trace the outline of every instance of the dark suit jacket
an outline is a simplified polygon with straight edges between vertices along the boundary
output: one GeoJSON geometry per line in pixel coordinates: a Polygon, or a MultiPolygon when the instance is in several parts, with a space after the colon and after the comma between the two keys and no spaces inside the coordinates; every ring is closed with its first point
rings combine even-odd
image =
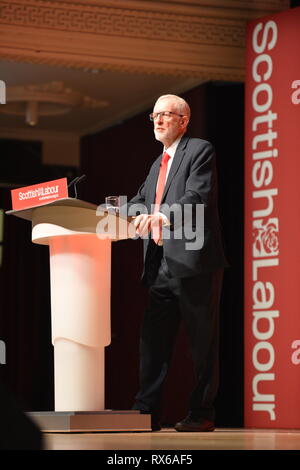
{"type": "MultiPolygon", "coordinates": [[[[168,217],[171,223],[170,228],[164,228],[163,253],[170,271],[175,277],[187,277],[196,275],[203,272],[210,271],[226,266],[226,262],[223,250],[222,239],[217,204],[217,179],[214,147],[205,140],[189,137],[184,135],[180,141],[175,154],[166,183],[160,211],[168,217]],[[199,224],[201,212],[199,210],[197,219],[197,207],[200,203],[204,209],[204,228],[199,224]],[[202,243],[198,243],[203,233],[202,243]],[[194,239],[190,237],[194,233],[194,239]],[[171,205],[172,211],[168,210],[171,205]]],[[[140,188],[136,196],[129,202],[129,206],[143,204],[147,209],[148,213],[152,212],[151,207],[154,203],[158,176],[162,154],[154,162],[146,179],[140,188]]],[[[150,243],[147,237],[144,241],[144,277],[153,259],[154,243],[150,243]]],[[[134,215],[130,210],[129,214],[134,215]]]]}

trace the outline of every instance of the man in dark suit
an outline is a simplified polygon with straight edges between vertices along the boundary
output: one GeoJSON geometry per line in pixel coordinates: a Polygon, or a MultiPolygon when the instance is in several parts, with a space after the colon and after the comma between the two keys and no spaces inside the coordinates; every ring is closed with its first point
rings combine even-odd
{"type": "Polygon", "coordinates": [[[214,431],[214,402],[218,385],[218,313],[223,271],[226,262],[223,252],[217,204],[217,181],[214,149],[210,143],[204,140],[186,137],[186,132],[190,117],[190,106],[180,97],[173,95],[164,95],[157,100],[150,118],[153,122],[155,136],[164,146],[163,154],[154,162],[146,179],[136,195],[130,202],[129,214],[137,213],[137,208],[143,208],[133,221],[137,232],[144,240],[144,263],[143,282],[149,287],[149,299],[141,329],[140,352],[140,389],[136,396],[133,408],[153,415],[152,430],[159,430],[157,411],[180,321],[184,321],[189,336],[196,377],[195,387],[191,394],[188,416],[174,426],[177,431],[214,431]]]}

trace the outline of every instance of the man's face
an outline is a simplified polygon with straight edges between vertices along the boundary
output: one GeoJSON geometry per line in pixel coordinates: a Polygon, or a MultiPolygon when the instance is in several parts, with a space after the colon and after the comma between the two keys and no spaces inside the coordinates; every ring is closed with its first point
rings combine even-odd
{"type": "Polygon", "coordinates": [[[169,98],[158,100],[154,107],[153,113],[159,113],[167,111],[174,113],[167,117],[160,115],[154,120],[154,130],[155,138],[159,141],[163,143],[166,148],[170,146],[179,136],[185,132],[187,125],[188,120],[186,116],[181,117],[176,106],[176,102],[169,98]]]}

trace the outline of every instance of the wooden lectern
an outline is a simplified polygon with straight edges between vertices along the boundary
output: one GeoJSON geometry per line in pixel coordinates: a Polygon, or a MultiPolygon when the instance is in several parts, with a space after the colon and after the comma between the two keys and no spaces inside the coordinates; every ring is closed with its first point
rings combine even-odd
{"type": "Polygon", "coordinates": [[[96,205],[72,198],[65,198],[54,202],[23,210],[14,210],[6,212],[32,222],[32,242],[39,244],[48,245],[50,254],[52,337],[54,353],[55,412],[34,412],[29,414],[44,431],[151,431],[151,415],[146,415],[134,410],[126,411],[105,410],[105,348],[111,342],[110,321],[111,262],[111,242],[130,237],[130,221],[106,210],[97,211],[96,205]]]}

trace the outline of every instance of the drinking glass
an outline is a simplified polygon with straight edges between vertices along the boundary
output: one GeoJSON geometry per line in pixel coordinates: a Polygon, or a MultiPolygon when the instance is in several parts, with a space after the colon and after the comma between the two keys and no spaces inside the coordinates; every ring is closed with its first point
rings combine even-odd
{"type": "Polygon", "coordinates": [[[105,199],[106,208],[108,211],[112,211],[119,212],[120,206],[120,196],[107,196],[105,199]]]}

